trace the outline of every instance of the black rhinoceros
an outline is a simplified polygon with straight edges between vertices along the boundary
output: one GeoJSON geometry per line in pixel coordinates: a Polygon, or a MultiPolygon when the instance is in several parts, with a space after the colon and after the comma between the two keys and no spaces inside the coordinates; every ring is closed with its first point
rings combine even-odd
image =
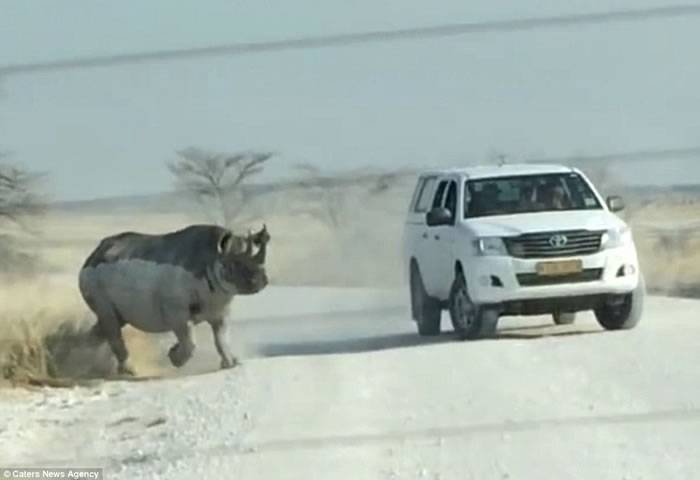
{"type": "Polygon", "coordinates": [[[80,272],[79,285],[82,296],[98,319],[91,334],[108,342],[118,362],[119,373],[133,374],[127,362],[128,354],[121,332],[123,326],[127,324],[146,332],[174,332],[178,342],[168,351],[171,364],[179,367],[185,364],[192,355],[195,347],[191,331],[192,325],[205,321],[211,325],[222,368],[231,368],[236,362],[227,344],[225,330],[228,307],[235,294],[254,294],[263,289],[268,282],[264,266],[267,246],[270,237],[265,227],[257,233],[244,236],[234,235],[230,230],[214,225],[193,225],[178,231],[161,235],[151,235],[129,232],[105,238],[87,259],[80,272]]]}

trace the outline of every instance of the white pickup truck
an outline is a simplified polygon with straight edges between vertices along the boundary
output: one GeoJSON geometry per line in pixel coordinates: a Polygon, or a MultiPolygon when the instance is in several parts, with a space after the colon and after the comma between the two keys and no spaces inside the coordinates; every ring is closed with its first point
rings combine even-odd
{"type": "Polygon", "coordinates": [[[454,330],[462,339],[470,339],[493,335],[500,315],[534,315],[551,314],[557,324],[573,323],[577,311],[593,310],[601,327],[612,330],[633,328],[642,316],[645,286],[630,228],[615,214],[625,208],[621,197],[603,198],[582,171],[562,165],[499,165],[426,172],[420,175],[411,202],[405,226],[403,252],[410,290],[412,314],[421,335],[439,335],[442,310],[448,309],[454,330]]]}

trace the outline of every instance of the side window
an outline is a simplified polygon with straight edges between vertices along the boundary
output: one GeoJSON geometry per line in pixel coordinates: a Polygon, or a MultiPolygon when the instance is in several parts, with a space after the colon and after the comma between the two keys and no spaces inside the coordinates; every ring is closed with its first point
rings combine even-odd
{"type": "Polygon", "coordinates": [[[571,174],[564,181],[568,191],[570,192],[570,196],[576,205],[583,205],[586,209],[595,208],[599,208],[601,207],[593,192],[582,178],[577,174],[571,174]]]}
{"type": "Polygon", "coordinates": [[[422,185],[419,186],[419,190],[414,207],[414,212],[419,213],[423,213],[427,212],[433,199],[433,193],[437,181],[436,177],[427,177],[422,181],[422,185]]]}
{"type": "Polygon", "coordinates": [[[455,181],[451,181],[447,190],[444,206],[451,212],[452,220],[451,224],[453,225],[456,217],[457,205],[457,185],[455,181]]]}
{"type": "Polygon", "coordinates": [[[472,201],[471,188],[469,182],[465,181],[463,188],[463,212],[464,218],[468,218],[471,209],[472,201]]]}
{"type": "Polygon", "coordinates": [[[441,206],[442,204],[443,195],[448,183],[447,181],[442,181],[438,186],[437,190],[433,200],[432,207],[433,208],[437,208],[441,206]]]}

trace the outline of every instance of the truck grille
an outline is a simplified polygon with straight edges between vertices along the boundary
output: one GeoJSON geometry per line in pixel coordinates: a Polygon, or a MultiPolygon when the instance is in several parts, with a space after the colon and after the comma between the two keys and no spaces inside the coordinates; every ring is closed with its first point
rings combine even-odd
{"type": "Polygon", "coordinates": [[[517,277],[520,286],[537,286],[554,285],[572,283],[580,283],[596,281],[602,279],[603,269],[598,268],[596,269],[588,269],[578,273],[556,276],[543,276],[533,273],[518,274],[517,277]]]}
{"type": "Polygon", "coordinates": [[[577,231],[545,232],[526,234],[517,237],[503,238],[510,256],[520,258],[542,258],[589,255],[600,251],[603,231],[575,230],[577,231]]]}

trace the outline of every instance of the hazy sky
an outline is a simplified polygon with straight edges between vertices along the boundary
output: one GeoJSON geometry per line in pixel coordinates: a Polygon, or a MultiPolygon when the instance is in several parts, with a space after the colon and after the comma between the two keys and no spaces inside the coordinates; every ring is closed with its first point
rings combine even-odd
{"type": "MultiPolygon", "coordinates": [[[[263,149],[280,152],[268,175],[282,174],[292,163],[309,162],[336,169],[362,165],[445,164],[483,159],[490,150],[501,150],[516,156],[565,155],[700,145],[700,67],[695,50],[700,40],[700,16],[686,18],[572,27],[515,33],[502,33],[224,58],[216,58],[15,76],[0,80],[0,148],[14,152],[14,160],[50,173],[50,188],[57,198],[72,199],[160,191],[170,187],[170,179],[163,165],[178,149],[193,145],[216,150],[263,149]]],[[[666,5],[670,2],[593,0],[531,2],[379,0],[136,1],[0,0],[0,64],[93,55],[358,31],[666,5]]],[[[637,166],[630,174],[633,181],[700,181],[700,162],[637,166]]]]}

